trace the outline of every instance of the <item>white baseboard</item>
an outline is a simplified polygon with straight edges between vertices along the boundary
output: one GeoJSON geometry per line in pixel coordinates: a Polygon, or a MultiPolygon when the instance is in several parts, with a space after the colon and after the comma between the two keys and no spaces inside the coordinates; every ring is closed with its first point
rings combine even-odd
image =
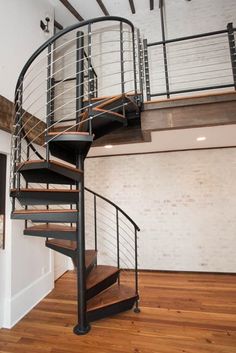
{"type": "Polygon", "coordinates": [[[54,286],[53,273],[50,271],[39,278],[21,291],[15,295],[8,301],[5,303],[7,308],[10,304],[10,313],[9,317],[4,319],[3,327],[7,328],[11,328],[20,320],[36,305],[52,290],[54,286]]]}

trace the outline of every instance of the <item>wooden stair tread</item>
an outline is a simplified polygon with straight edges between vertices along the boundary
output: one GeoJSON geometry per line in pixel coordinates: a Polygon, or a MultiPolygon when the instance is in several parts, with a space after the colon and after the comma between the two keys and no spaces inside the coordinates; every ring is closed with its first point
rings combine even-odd
{"type": "Polygon", "coordinates": [[[53,231],[70,232],[74,232],[76,231],[76,227],[67,226],[54,224],[43,224],[39,225],[35,225],[27,228],[27,230],[38,231],[53,231]]]}
{"type": "MultiPolygon", "coordinates": [[[[71,170],[75,172],[83,173],[83,171],[73,166],[67,165],[69,164],[64,164],[64,163],[52,160],[48,160],[50,161],[48,163],[53,165],[68,169],[69,170],[71,170]]],[[[30,165],[37,164],[35,165],[42,163],[47,163],[47,161],[45,160],[30,160],[21,163],[17,165],[18,168],[22,168],[25,165],[30,165]]]]}
{"type": "Polygon", "coordinates": [[[77,249],[76,241],[71,240],[57,239],[50,239],[46,241],[48,242],[46,243],[50,244],[60,247],[68,249],[74,251],[77,249]]]}
{"type": "MultiPolygon", "coordinates": [[[[46,244],[50,244],[55,246],[73,251],[76,251],[77,247],[77,245],[76,241],[60,239],[48,239],[46,242],[46,244]]],[[[85,266],[88,267],[89,267],[92,262],[93,264],[94,258],[96,258],[97,252],[94,250],[86,250],[85,253],[85,266]]]]}
{"type": "Polygon", "coordinates": [[[101,309],[107,306],[121,302],[130,299],[137,297],[133,289],[124,285],[114,285],[103,292],[99,294],[95,297],[91,299],[87,302],[87,307],[88,311],[93,311],[99,309],[101,309]]]}
{"type": "Polygon", "coordinates": [[[52,213],[69,213],[78,212],[77,210],[71,209],[47,209],[49,210],[41,209],[28,210],[30,209],[26,210],[17,210],[12,213],[15,214],[23,214],[21,215],[28,214],[32,214],[45,213],[43,214],[52,213]]]}
{"type": "Polygon", "coordinates": [[[118,268],[114,267],[115,266],[98,265],[92,270],[87,279],[86,285],[87,289],[89,289],[107,278],[119,272],[118,268]]]}

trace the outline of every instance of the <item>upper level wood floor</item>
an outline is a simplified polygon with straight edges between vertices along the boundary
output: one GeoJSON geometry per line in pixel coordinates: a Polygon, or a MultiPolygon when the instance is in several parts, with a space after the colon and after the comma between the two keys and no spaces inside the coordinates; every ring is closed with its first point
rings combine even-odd
{"type": "MultiPolygon", "coordinates": [[[[0,353],[68,353],[72,352],[91,353],[211,353],[236,353],[236,276],[228,275],[161,273],[150,273],[144,272],[140,273],[141,314],[136,314],[132,311],[120,314],[112,318],[107,318],[92,324],[92,330],[87,336],[76,336],[71,332],[76,319],[75,290],[75,272],[69,272],[57,281],[55,289],[22,320],[12,330],[0,329],[0,353]]],[[[127,273],[127,283],[131,278],[127,273]]]]}

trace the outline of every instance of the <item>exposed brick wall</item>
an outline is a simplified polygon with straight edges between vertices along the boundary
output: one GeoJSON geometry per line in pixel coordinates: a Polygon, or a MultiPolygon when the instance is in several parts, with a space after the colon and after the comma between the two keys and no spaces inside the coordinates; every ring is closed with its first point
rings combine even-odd
{"type": "Polygon", "coordinates": [[[168,153],[94,158],[86,159],[86,186],[100,193],[113,200],[126,211],[137,223],[141,229],[139,236],[139,263],[141,268],[167,270],[206,271],[235,272],[236,266],[235,248],[236,244],[235,232],[236,228],[236,220],[235,216],[236,206],[236,149],[227,149],[192,151],[168,153]]]}

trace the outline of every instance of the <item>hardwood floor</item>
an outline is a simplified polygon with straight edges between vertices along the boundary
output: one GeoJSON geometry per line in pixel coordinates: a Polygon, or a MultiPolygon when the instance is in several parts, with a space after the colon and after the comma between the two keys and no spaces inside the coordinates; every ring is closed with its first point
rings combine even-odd
{"type": "Polygon", "coordinates": [[[87,336],[76,336],[71,332],[76,319],[75,294],[75,276],[74,272],[69,272],[57,281],[55,290],[51,293],[11,330],[0,329],[0,353],[68,353],[72,352],[93,353],[173,353],[177,352],[186,353],[236,353],[236,276],[231,275],[156,273],[144,272],[140,273],[141,314],[136,314],[131,311],[106,319],[92,323],[92,330],[87,336]]]}

